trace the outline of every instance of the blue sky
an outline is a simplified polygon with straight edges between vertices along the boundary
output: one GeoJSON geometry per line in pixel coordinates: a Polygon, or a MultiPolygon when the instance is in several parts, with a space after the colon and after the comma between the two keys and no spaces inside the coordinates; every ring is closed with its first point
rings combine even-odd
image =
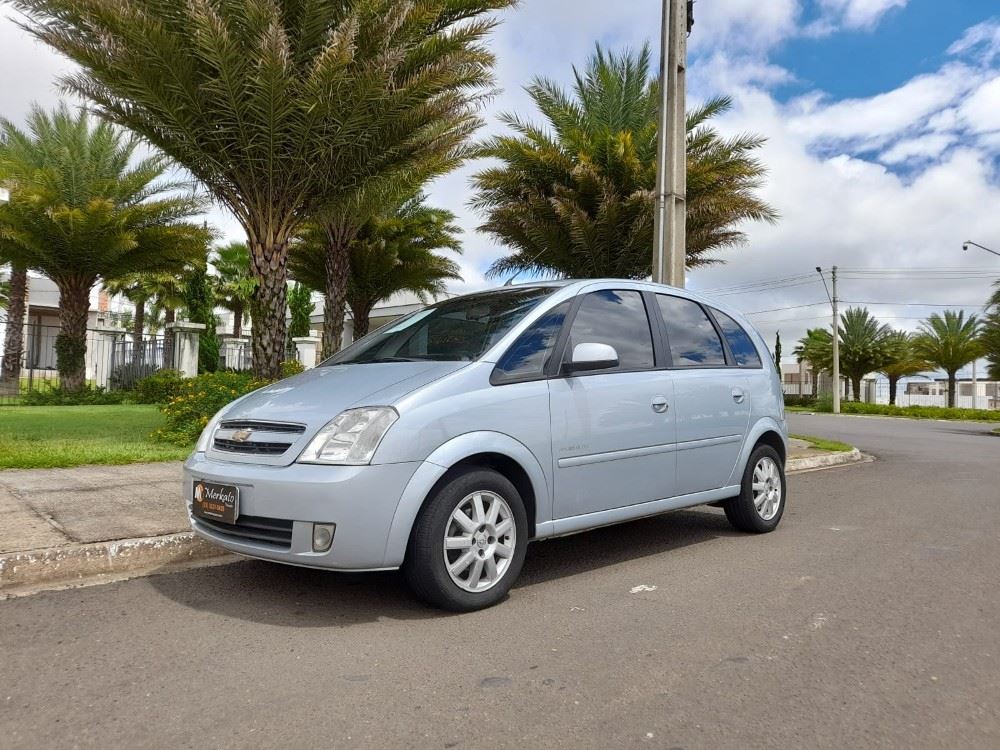
{"type": "MultiPolygon", "coordinates": [[[[991,11],[1000,13],[1000,5],[983,0],[951,0],[945,4],[938,0],[913,0],[903,6],[889,9],[874,28],[841,30],[820,38],[792,38],[780,45],[770,57],[774,63],[793,71],[799,80],[775,91],[777,98],[787,98],[811,89],[821,89],[836,98],[866,97],[894,88],[918,74],[933,72],[946,60],[945,50],[969,28],[989,17],[991,11]]],[[[818,3],[811,3],[802,11],[807,24],[822,17],[818,3]]]]}
{"type": "MultiPolygon", "coordinates": [[[[914,329],[922,317],[949,304],[975,310],[987,297],[992,278],[1000,277],[1000,257],[960,251],[965,238],[1000,248],[1000,2],[988,0],[699,0],[690,44],[689,105],[721,93],[733,96],[735,108],[715,125],[726,134],[753,130],[769,138],[760,156],[770,170],[763,193],[783,217],[776,226],[748,225],[749,244],[720,256],[725,264],[690,274],[689,287],[711,291],[755,281],[813,274],[815,266],[882,270],[878,276],[845,272],[841,296],[847,301],[880,303],[870,308],[895,327],[914,329]],[[967,269],[935,275],[929,268],[967,269]]],[[[582,65],[597,41],[613,49],[658,43],[660,0],[525,0],[503,16],[490,44],[496,53],[499,94],[484,112],[484,135],[502,130],[496,114],[505,111],[537,119],[523,88],[537,74],[568,82],[573,64],[582,65]]],[[[33,100],[49,107],[59,99],[54,81],[70,66],[28,38],[9,18],[14,12],[0,5],[0,114],[19,121],[33,100]]],[[[780,328],[787,352],[807,328],[826,324],[825,294],[817,276],[814,281],[757,288],[721,298],[751,316],[769,342],[780,328]]],[[[430,186],[432,202],[456,212],[465,231],[462,291],[487,286],[482,273],[503,250],[476,229],[482,220],[468,206],[470,175],[483,165],[470,164],[430,186]]],[[[238,225],[218,209],[209,218],[231,239],[241,236],[238,225]]]]}

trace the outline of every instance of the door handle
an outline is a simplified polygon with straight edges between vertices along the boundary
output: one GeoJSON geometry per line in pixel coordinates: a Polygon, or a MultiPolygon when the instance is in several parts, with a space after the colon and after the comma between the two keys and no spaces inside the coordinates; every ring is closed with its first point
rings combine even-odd
{"type": "Polygon", "coordinates": [[[666,397],[658,396],[651,400],[651,407],[655,413],[666,413],[669,407],[666,397]]]}
{"type": "Polygon", "coordinates": [[[733,400],[740,405],[745,400],[746,394],[744,390],[739,388],[733,388],[732,393],[733,400]]]}

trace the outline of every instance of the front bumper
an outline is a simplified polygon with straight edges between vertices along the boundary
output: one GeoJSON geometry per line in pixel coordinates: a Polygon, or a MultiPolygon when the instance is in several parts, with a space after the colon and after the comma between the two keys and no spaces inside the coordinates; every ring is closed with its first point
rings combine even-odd
{"type": "Polygon", "coordinates": [[[330,466],[295,464],[280,467],[225,462],[209,459],[202,453],[195,453],[185,462],[183,493],[190,521],[195,533],[218,546],[243,555],[296,565],[339,570],[374,570],[397,566],[385,564],[387,541],[399,501],[421,462],[362,466],[330,466]],[[235,536],[203,523],[191,514],[193,486],[197,480],[236,485],[240,490],[239,514],[244,516],[293,522],[290,544],[277,544],[235,536]],[[337,524],[332,547],[325,553],[312,552],[312,526],[315,522],[337,524]]]}

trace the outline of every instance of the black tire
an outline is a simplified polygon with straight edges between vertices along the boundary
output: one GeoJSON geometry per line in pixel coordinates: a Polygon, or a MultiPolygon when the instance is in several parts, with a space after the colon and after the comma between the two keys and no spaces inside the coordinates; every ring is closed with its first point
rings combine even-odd
{"type": "Polygon", "coordinates": [[[725,502],[723,506],[727,519],[738,530],[750,533],[767,533],[773,531],[779,524],[784,511],[787,499],[787,487],[784,470],[784,463],[776,450],[769,445],[758,445],[751,454],[746,466],[742,480],[740,495],[725,502]],[[777,475],[780,480],[780,497],[777,510],[773,517],[766,519],[759,513],[754,501],[753,485],[755,469],[763,459],[770,459],[777,468],[777,475]]]}
{"type": "Polygon", "coordinates": [[[435,490],[418,516],[411,534],[403,571],[410,588],[420,599],[433,606],[456,612],[469,612],[492,606],[504,599],[518,576],[523,565],[529,534],[527,516],[522,499],[513,484],[502,475],[492,470],[472,467],[455,475],[435,490]],[[513,552],[503,573],[492,587],[480,592],[473,592],[460,587],[452,578],[447,569],[444,548],[445,535],[452,521],[452,514],[469,496],[481,492],[492,493],[500,497],[509,507],[514,525],[513,552]]]}

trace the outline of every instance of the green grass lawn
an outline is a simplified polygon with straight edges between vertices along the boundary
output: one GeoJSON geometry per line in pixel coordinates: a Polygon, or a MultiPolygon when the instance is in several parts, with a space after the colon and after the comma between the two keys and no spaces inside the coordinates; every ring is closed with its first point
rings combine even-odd
{"type": "Polygon", "coordinates": [[[150,434],[165,423],[156,406],[138,405],[110,406],[63,406],[39,407],[0,406],[0,469],[69,467],[90,464],[121,464],[184,459],[190,452],[190,448],[182,448],[152,441],[150,434]]]}
{"type": "Polygon", "coordinates": [[[839,441],[813,436],[792,434],[790,437],[811,443],[816,449],[833,452],[851,452],[854,448],[850,445],[839,441]]]}

